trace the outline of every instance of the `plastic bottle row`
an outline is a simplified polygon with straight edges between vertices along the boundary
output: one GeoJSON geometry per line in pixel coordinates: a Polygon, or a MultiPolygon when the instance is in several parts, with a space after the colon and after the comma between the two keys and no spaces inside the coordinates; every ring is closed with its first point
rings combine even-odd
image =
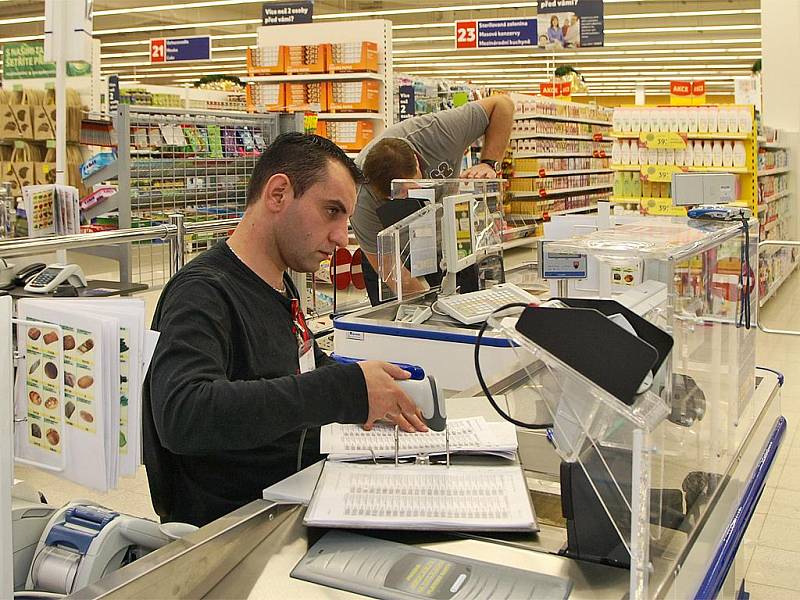
{"type": "Polygon", "coordinates": [[[613,114],[613,128],[614,132],[631,133],[664,132],[713,133],[725,133],[749,134],[753,133],[753,119],[750,107],[722,106],[616,108],[613,114]]]}
{"type": "Polygon", "coordinates": [[[671,184],[667,182],[656,182],[642,181],[638,173],[629,173],[621,172],[615,174],[613,185],[613,197],[618,198],[633,198],[633,199],[645,197],[650,198],[671,198],[671,184]]]}
{"type": "Polygon", "coordinates": [[[688,143],[685,149],[675,150],[648,148],[639,145],[639,140],[616,140],[612,145],[612,163],[618,165],[665,165],[711,167],[732,167],[741,168],[746,166],[746,149],[744,141],[718,140],[696,140],[688,143]]]}

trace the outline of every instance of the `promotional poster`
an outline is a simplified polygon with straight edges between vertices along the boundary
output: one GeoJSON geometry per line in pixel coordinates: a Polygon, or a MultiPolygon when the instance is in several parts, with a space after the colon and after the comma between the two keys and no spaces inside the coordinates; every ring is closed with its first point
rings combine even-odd
{"type": "Polygon", "coordinates": [[[565,48],[598,47],[604,45],[604,23],[603,0],[540,0],[538,10],[538,46],[555,52],[565,48]]]}

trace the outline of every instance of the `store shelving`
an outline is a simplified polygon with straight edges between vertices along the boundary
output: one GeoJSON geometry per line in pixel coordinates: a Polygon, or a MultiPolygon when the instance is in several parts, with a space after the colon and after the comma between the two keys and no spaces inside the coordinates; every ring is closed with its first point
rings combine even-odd
{"type": "Polygon", "coordinates": [[[514,178],[537,178],[574,175],[612,173],[611,169],[582,169],[574,170],[548,171],[542,168],[542,172],[520,171],[515,171],[513,175],[514,178]]]}
{"type": "MultiPolygon", "coordinates": [[[[757,206],[761,240],[797,240],[797,227],[794,203],[792,170],[790,145],[784,142],[786,136],[782,133],[766,127],[767,134],[759,137],[758,165],[757,182],[759,190],[760,202],[757,206]]],[[[796,250],[785,246],[766,246],[759,254],[760,287],[762,294],[759,302],[760,306],[765,305],[775,294],[795,270],[798,264],[796,250]]]]}
{"type": "Polygon", "coordinates": [[[671,178],[673,172],[714,172],[735,174],[738,180],[739,201],[745,202],[753,211],[757,210],[758,201],[756,167],[757,161],[756,122],[753,107],[749,105],[721,105],[702,107],[666,106],[651,107],[629,106],[615,109],[611,137],[615,140],[611,168],[616,172],[613,201],[623,204],[632,204],[638,199],[641,213],[657,215],[686,215],[686,208],[673,206],[671,196],[671,178]],[[704,159],[707,166],[698,165],[696,149],[699,145],[710,154],[704,159]],[[728,129],[729,122],[735,125],[736,131],[717,131],[718,119],[722,129],[728,129]],[[696,150],[690,159],[684,158],[688,148],[696,150]],[[641,131],[643,122],[645,129],[658,127],[659,131],[641,131]],[[714,148],[713,166],[708,164],[712,162],[710,144],[714,148]],[[628,145],[633,156],[627,161],[628,145]],[[646,159],[641,156],[642,151],[649,153],[646,159]],[[652,154],[657,152],[658,164],[652,154]],[[641,160],[647,160],[647,164],[638,164],[641,160]],[[691,132],[687,129],[700,129],[691,132]]]}
{"type": "Polygon", "coordinates": [[[362,20],[356,26],[349,22],[316,23],[259,27],[257,48],[247,55],[254,58],[259,50],[274,50],[278,57],[285,49],[284,62],[272,69],[248,60],[249,76],[241,79],[248,83],[248,100],[250,110],[257,112],[288,110],[312,111],[318,113],[317,133],[333,140],[344,150],[354,156],[394,121],[393,100],[392,33],[391,24],[388,20],[362,20]],[[337,47],[343,52],[346,45],[356,46],[364,53],[368,47],[370,59],[366,59],[367,54],[362,54],[363,61],[347,59],[349,71],[342,72],[343,64],[334,65],[337,47]],[[315,58],[309,61],[306,55],[303,65],[290,63],[290,54],[298,45],[303,47],[302,53],[316,48],[315,58]],[[348,82],[357,89],[336,90],[337,82],[348,82]],[[320,84],[316,86],[299,86],[301,91],[292,91],[301,83],[320,84]],[[316,71],[297,74],[298,70],[316,71]],[[276,84],[260,89],[265,84],[276,84]],[[363,82],[359,91],[357,82],[363,82]],[[346,110],[334,110],[335,106],[346,110]]]}
{"type": "Polygon", "coordinates": [[[525,191],[510,191],[509,193],[512,197],[517,198],[537,197],[544,198],[552,196],[605,189],[609,189],[613,187],[613,185],[609,183],[607,184],[597,184],[570,188],[556,189],[525,191]]]}
{"type": "Polygon", "coordinates": [[[525,243],[512,240],[515,245],[533,244],[542,236],[544,220],[552,216],[595,210],[597,201],[608,197],[612,185],[604,180],[611,172],[609,162],[612,138],[607,135],[611,128],[611,110],[601,107],[513,93],[509,95],[515,103],[514,121],[505,177],[510,180],[504,205],[507,221],[516,225],[515,230],[524,227],[529,229],[532,241],[525,243]],[[546,189],[553,185],[560,186],[556,189],[546,189]]]}

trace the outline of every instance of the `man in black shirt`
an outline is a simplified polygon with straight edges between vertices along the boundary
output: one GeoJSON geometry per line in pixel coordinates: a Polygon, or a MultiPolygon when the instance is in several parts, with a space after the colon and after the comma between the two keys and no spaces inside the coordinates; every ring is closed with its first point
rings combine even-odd
{"type": "Polygon", "coordinates": [[[319,426],[332,422],[363,423],[367,429],[384,417],[407,431],[426,430],[419,410],[394,382],[409,375],[394,365],[377,361],[346,365],[336,364],[315,345],[299,310],[298,295],[285,271],[313,272],[337,246],[347,246],[347,222],[355,207],[360,171],[336,145],[324,138],[293,133],[279,136],[260,158],[249,182],[246,212],[232,236],[193,260],[166,284],[156,309],[152,326],[161,334],[143,389],[144,403],[143,422],[144,456],[154,508],[164,522],[179,521],[203,525],[259,497],[263,489],[319,459],[319,426]]]}

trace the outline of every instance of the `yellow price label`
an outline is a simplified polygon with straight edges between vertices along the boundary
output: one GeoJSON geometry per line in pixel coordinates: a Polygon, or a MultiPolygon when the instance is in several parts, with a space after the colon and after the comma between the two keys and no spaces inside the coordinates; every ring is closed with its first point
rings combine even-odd
{"type": "Polygon", "coordinates": [[[640,133],[639,140],[649,149],[653,148],[658,149],[673,149],[677,150],[686,148],[687,143],[687,138],[686,134],[682,134],[675,132],[653,132],[649,133],[640,133]]]}
{"type": "Polygon", "coordinates": [[[640,212],[646,215],[669,216],[687,216],[687,211],[685,207],[677,206],[673,206],[671,198],[643,198],[640,203],[640,212]]]}
{"type": "Polygon", "coordinates": [[[671,183],[673,173],[680,173],[684,171],[681,167],[674,165],[646,165],[641,167],[640,171],[642,180],[652,182],[671,183]]]}
{"type": "Polygon", "coordinates": [[[318,123],[318,114],[309,112],[304,115],[304,129],[306,133],[313,133],[316,131],[318,123]]]}

